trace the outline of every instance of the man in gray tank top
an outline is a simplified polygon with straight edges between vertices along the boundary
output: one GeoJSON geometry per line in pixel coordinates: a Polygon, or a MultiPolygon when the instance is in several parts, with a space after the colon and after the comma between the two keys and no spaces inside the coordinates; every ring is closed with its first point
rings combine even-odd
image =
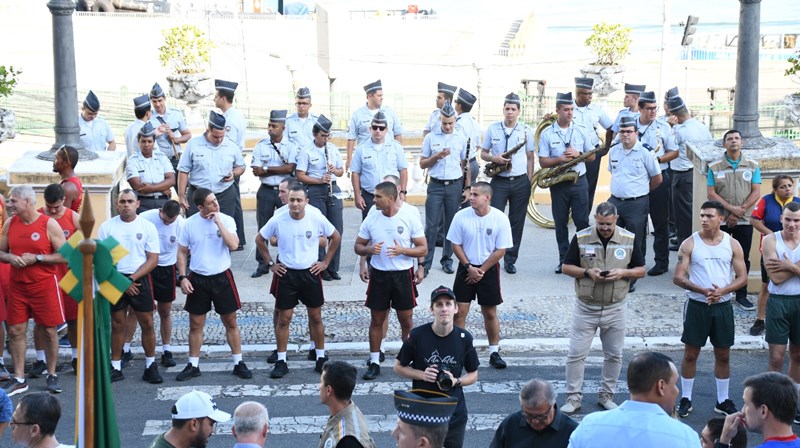
{"type": "Polygon", "coordinates": [[[729,396],[730,366],[729,358],[730,348],[734,342],[734,321],[731,300],[734,292],[746,283],[747,275],[741,245],[727,233],[721,231],[720,227],[725,218],[723,205],[717,201],[705,201],[700,208],[701,229],[682,242],[678,252],[678,258],[673,281],[678,286],[686,290],[686,303],[684,307],[684,328],[681,341],[685,344],[683,360],[681,366],[681,383],[682,397],[679,403],[678,414],[681,418],[686,418],[692,410],[691,396],[697,368],[697,361],[701,349],[709,338],[714,348],[715,362],[714,374],[716,379],[717,401],[714,411],[728,416],[739,411],[729,396]]]}

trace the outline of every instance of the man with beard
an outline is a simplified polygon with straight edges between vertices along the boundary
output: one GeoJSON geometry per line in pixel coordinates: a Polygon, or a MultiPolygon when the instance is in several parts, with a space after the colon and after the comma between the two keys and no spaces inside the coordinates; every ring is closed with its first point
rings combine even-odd
{"type": "Polygon", "coordinates": [[[213,433],[216,423],[226,422],[231,418],[229,414],[218,409],[217,405],[210,395],[204,392],[194,390],[180,397],[171,410],[172,420],[171,428],[166,432],[156,437],[148,448],[207,448],[208,440],[213,433]]]}

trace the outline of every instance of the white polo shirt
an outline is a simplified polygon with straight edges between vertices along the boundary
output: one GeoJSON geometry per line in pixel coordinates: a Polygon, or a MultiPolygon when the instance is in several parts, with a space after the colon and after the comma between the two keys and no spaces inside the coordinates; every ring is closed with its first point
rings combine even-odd
{"type": "Polygon", "coordinates": [[[507,249],[513,247],[510,223],[508,217],[501,211],[491,206],[488,215],[479,216],[471,206],[457,212],[452,221],[447,237],[450,243],[461,245],[470,263],[476,265],[482,265],[496,249],[503,248],[507,249]]]}
{"type": "Polygon", "coordinates": [[[117,266],[118,272],[128,275],[132,274],[147,261],[147,253],[160,253],[158,233],[154,225],[149,221],[138,216],[133,222],[124,222],[119,215],[101,224],[98,233],[98,238],[102,240],[110,236],[116,239],[129,253],[118,262],[117,266]]]}
{"type": "Polygon", "coordinates": [[[380,253],[372,256],[371,263],[374,268],[384,271],[399,271],[411,269],[414,263],[414,257],[400,255],[390,259],[387,255],[387,248],[395,246],[395,240],[400,246],[409,248],[413,247],[412,238],[424,238],[424,228],[420,219],[406,207],[401,207],[394,216],[389,217],[380,212],[369,214],[360,226],[358,237],[371,241],[371,244],[384,243],[380,253]]]}
{"type": "MultiPolygon", "coordinates": [[[[231,264],[230,250],[225,244],[220,231],[212,219],[205,219],[199,212],[186,219],[184,231],[179,234],[179,245],[188,248],[191,252],[190,267],[191,271],[201,275],[208,276],[219,274],[230,268],[231,264]]],[[[236,233],[236,225],[234,219],[227,215],[220,213],[220,218],[225,228],[232,233],[236,233]]]]}
{"type": "Polygon", "coordinates": [[[334,226],[324,217],[320,214],[306,212],[302,219],[294,219],[290,213],[285,213],[273,216],[260,231],[261,236],[267,240],[274,236],[278,238],[278,249],[282,263],[291,269],[306,269],[318,261],[319,245],[319,236],[331,236],[335,230],[334,226]]]}
{"type": "Polygon", "coordinates": [[[156,228],[159,238],[160,253],[159,257],[158,266],[171,266],[176,264],[179,237],[185,226],[185,218],[179,215],[173,223],[166,225],[160,217],[160,209],[151,209],[140,214],[139,217],[151,222],[156,228]]]}

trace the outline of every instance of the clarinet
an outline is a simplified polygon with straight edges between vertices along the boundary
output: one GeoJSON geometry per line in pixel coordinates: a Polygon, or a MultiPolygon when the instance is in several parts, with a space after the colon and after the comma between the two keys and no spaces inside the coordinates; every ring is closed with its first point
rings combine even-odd
{"type": "MultiPolygon", "coordinates": [[[[327,184],[326,182],[328,198],[327,202],[327,206],[331,207],[335,205],[332,189],[332,179],[327,184]]],[[[325,163],[325,167],[326,173],[330,174],[330,171],[328,167],[328,159],[327,148],[328,146],[326,142],[323,148],[324,159],[325,163]]]]}
{"type": "Polygon", "coordinates": [[[468,170],[470,162],[470,156],[471,136],[467,142],[465,159],[463,160],[465,161],[463,169],[462,190],[462,194],[467,188],[467,182],[468,170]]]}
{"type": "MultiPolygon", "coordinates": [[[[276,144],[271,140],[270,139],[270,143],[275,151],[279,156],[281,160],[283,165],[287,165],[289,163],[282,153],[280,151],[276,144]]],[[[291,178],[296,176],[294,170],[290,173],[291,178]]]]}

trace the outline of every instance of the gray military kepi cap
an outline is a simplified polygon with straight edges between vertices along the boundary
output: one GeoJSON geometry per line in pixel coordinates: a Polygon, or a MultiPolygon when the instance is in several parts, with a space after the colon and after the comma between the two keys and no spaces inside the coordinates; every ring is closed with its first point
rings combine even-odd
{"type": "Polygon", "coordinates": [[[458,398],[442,393],[418,389],[414,389],[410,391],[394,390],[394,405],[396,409],[398,418],[402,421],[415,426],[428,427],[436,427],[448,425],[458,403],[458,398]]]}
{"type": "Polygon", "coordinates": [[[620,119],[619,126],[620,129],[624,127],[636,127],[636,119],[633,117],[625,116],[620,119]]]}
{"type": "Polygon", "coordinates": [[[296,93],[296,98],[303,99],[310,98],[311,96],[310,89],[307,87],[300,87],[296,93]]]}
{"type": "Polygon", "coordinates": [[[679,95],[675,97],[668,100],[668,107],[670,113],[675,113],[679,112],[683,110],[687,110],[685,103],[679,95]]]}
{"type": "Polygon", "coordinates": [[[651,91],[645,91],[640,94],[639,98],[639,102],[648,103],[655,103],[657,102],[655,92],[651,91]]]}
{"type": "Polygon", "coordinates": [[[447,93],[451,95],[455,95],[455,92],[457,88],[456,86],[449,85],[445,83],[441,82],[438,82],[437,86],[437,90],[438,92],[447,93]]]}
{"type": "Polygon", "coordinates": [[[646,86],[644,85],[637,85],[625,83],[624,88],[625,93],[628,94],[635,94],[639,95],[645,90],[646,86]]]}
{"type": "Polygon", "coordinates": [[[156,82],[152,87],[149,96],[151,99],[156,98],[165,97],[165,94],[161,86],[156,82]]]}
{"type": "Polygon", "coordinates": [[[139,136],[144,137],[154,137],[155,135],[155,129],[152,124],[148,121],[141,128],[138,134],[139,136]]]}
{"type": "Polygon", "coordinates": [[[575,77],[574,79],[576,88],[593,89],[594,80],[593,78],[583,77],[575,77]]]}
{"type": "Polygon", "coordinates": [[[455,100],[463,105],[473,106],[477,98],[474,95],[462,88],[458,92],[458,98],[455,100]]]}
{"type": "Polygon", "coordinates": [[[386,116],[383,111],[379,110],[380,111],[376,112],[374,116],[373,115],[372,123],[381,124],[387,124],[388,122],[386,116]]]}
{"type": "Polygon", "coordinates": [[[565,93],[557,93],[556,96],[556,103],[557,105],[568,104],[572,104],[574,103],[572,95],[572,92],[569,92],[565,93]]]}
{"type": "Polygon", "coordinates": [[[452,117],[456,115],[456,112],[452,105],[450,101],[446,101],[444,105],[441,109],[440,112],[441,116],[448,117],[452,117]]]}
{"type": "Polygon", "coordinates": [[[215,89],[224,91],[235,92],[236,88],[238,87],[238,83],[230,81],[227,81],[219,79],[215,79],[215,89]]]}
{"type": "Polygon", "coordinates": [[[83,103],[84,107],[88,109],[93,112],[98,112],[100,107],[100,102],[96,95],[90,90],[87,95],[83,103]]]}
{"type": "Polygon", "coordinates": [[[150,104],[149,98],[147,94],[143,94],[133,99],[134,106],[134,110],[139,111],[137,110],[142,110],[149,109],[151,105],[150,104]]]}
{"type": "Polygon", "coordinates": [[[382,90],[382,86],[380,78],[376,81],[368,84],[363,87],[365,93],[370,93],[378,90],[382,90]]]}
{"type": "Polygon", "coordinates": [[[211,128],[221,130],[225,130],[226,120],[224,116],[212,110],[209,115],[208,126],[211,128]]]}
{"type": "Polygon", "coordinates": [[[504,104],[515,104],[519,106],[521,105],[521,101],[519,95],[513,92],[510,92],[504,99],[504,104]]]}
{"type": "Polygon", "coordinates": [[[269,120],[270,122],[285,123],[287,116],[287,110],[271,110],[269,120]]]}
{"type": "Polygon", "coordinates": [[[674,98],[679,97],[679,92],[677,86],[672,88],[671,88],[666,92],[665,96],[665,100],[669,100],[674,98]]]}
{"type": "Polygon", "coordinates": [[[332,125],[332,122],[326,117],[321,113],[313,127],[326,133],[330,133],[332,125]]]}

